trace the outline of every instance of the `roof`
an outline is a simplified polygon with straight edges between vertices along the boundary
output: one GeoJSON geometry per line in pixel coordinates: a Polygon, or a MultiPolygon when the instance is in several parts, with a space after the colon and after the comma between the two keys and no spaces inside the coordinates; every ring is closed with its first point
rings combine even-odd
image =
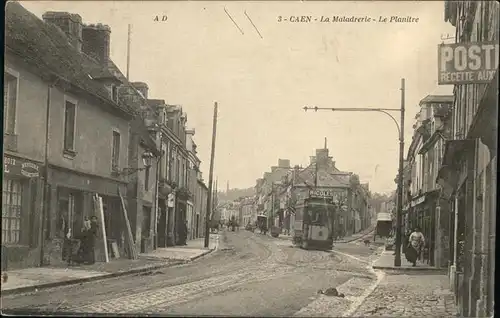
{"type": "Polygon", "coordinates": [[[157,106],[165,105],[165,100],[161,99],[147,99],[147,101],[149,105],[154,107],[157,106]]]}
{"type": "Polygon", "coordinates": [[[19,57],[35,71],[41,75],[54,75],[70,83],[74,86],[103,101],[106,105],[131,115],[134,112],[125,105],[115,103],[111,98],[105,86],[91,77],[95,75],[113,77],[112,73],[106,72],[98,62],[85,54],[79,51],[69,43],[69,40],[62,30],[56,26],[43,21],[16,2],[8,2],[5,11],[5,46],[7,51],[19,57]]]}
{"type": "Polygon", "coordinates": [[[427,103],[453,103],[454,99],[454,95],[428,95],[420,101],[419,105],[421,105],[427,103]]]}
{"type": "MultiPolygon", "coordinates": [[[[330,162],[328,171],[321,169],[317,171],[317,186],[324,187],[350,187],[350,174],[346,172],[342,172],[337,168],[332,165],[334,164],[330,162]]],[[[312,164],[299,172],[296,181],[297,185],[302,184],[306,186],[311,187],[315,185],[316,173],[315,168],[315,164],[312,164]]]]}

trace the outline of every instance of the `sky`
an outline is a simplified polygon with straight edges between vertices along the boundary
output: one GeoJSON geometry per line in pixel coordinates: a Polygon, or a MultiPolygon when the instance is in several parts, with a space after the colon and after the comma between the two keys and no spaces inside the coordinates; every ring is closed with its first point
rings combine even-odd
{"type": "MultiPolygon", "coordinates": [[[[356,173],[362,182],[368,182],[372,192],[391,192],[397,187],[394,182],[398,167],[399,145],[397,128],[391,119],[382,113],[366,112],[304,112],[303,106],[334,107],[399,108],[401,104],[401,78],[405,78],[405,155],[411,140],[419,100],[430,94],[452,94],[452,87],[437,85],[437,46],[447,34],[454,35],[454,28],[444,21],[444,2],[436,1],[373,1],[306,2],[296,1],[215,1],[211,2],[193,1],[129,1],[20,1],[24,7],[40,17],[46,11],[64,11],[81,14],[84,23],[101,23],[111,26],[111,58],[126,74],[128,24],[132,25],[130,55],[130,80],[146,82],[149,87],[149,98],[165,99],[167,103],[181,105],[188,116],[187,126],[194,129],[204,179],[208,181],[214,101],[218,101],[217,131],[214,172],[220,187],[241,188],[253,187],[259,178],[281,159],[289,159],[292,165],[307,165],[316,148],[322,148],[326,137],[330,153],[339,169],[356,173]],[[370,22],[320,23],[321,16],[331,17],[335,15],[378,18],[395,16],[419,18],[417,23],[386,23],[370,22]],[[307,23],[278,21],[280,15],[283,19],[292,16],[310,16],[319,20],[307,23]],[[262,36],[259,35],[246,15],[250,17],[262,36]]],[[[394,111],[395,118],[399,121],[400,114],[394,111]]]]}

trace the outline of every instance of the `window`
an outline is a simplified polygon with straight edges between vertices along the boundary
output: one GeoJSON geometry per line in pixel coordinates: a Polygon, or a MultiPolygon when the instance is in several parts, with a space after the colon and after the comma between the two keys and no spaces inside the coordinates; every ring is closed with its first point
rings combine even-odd
{"type": "Polygon", "coordinates": [[[4,72],[4,134],[15,134],[16,115],[17,97],[17,78],[8,73],[4,72]]]}
{"type": "Polygon", "coordinates": [[[112,150],[112,167],[113,171],[117,171],[118,169],[119,164],[120,146],[120,133],[116,131],[113,131],[112,150]]]}
{"type": "Polygon", "coordinates": [[[146,167],[145,172],[145,178],[144,185],[145,191],[149,191],[150,172],[150,168],[148,167],[146,167]]]}
{"type": "Polygon", "coordinates": [[[180,167],[179,158],[176,158],[176,174],[175,178],[177,185],[180,185],[179,179],[180,177],[180,167]]]}
{"type": "Polygon", "coordinates": [[[172,146],[169,143],[168,146],[168,155],[167,168],[168,166],[167,173],[167,177],[170,182],[174,181],[173,178],[174,165],[173,150],[172,146]]]}
{"type": "Polygon", "coordinates": [[[20,242],[21,209],[22,201],[22,184],[20,180],[4,179],[2,191],[3,196],[2,205],[2,244],[19,244],[20,242]]]}
{"type": "Polygon", "coordinates": [[[187,167],[186,163],[183,163],[183,180],[184,184],[187,188],[188,185],[187,184],[187,167]]]}
{"type": "Polygon", "coordinates": [[[74,152],[75,148],[75,122],[76,108],[76,104],[66,100],[65,108],[64,139],[64,151],[74,152]]]}
{"type": "Polygon", "coordinates": [[[118,102],[118,90],[117,86],[113,85],[111,87],[112,99],[113,101],[118,102]]]}

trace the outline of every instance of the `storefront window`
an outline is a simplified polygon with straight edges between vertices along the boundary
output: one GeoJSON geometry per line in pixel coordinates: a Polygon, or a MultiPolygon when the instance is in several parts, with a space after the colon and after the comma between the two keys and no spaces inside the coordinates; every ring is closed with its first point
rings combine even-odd
{"type": "Polygon", "coordinates": [[[20,243],[21,208],[22,202],[22,184],[20,180],[4,179],[2,192],[3,196],[2,213],[2,244],[16,244],[20,243]]]}

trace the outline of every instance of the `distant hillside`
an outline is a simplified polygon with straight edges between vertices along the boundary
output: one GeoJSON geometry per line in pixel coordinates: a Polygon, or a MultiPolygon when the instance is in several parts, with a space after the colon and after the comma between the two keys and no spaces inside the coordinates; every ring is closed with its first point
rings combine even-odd
{"type": "Polygon", "coordinates": [[[241,197],[255,196],[255,191],[253,187],[249,187],[251,188],[241,189],[230,189],[229,192],[221,191],[218,192],[218,195],[219,201],[234,201],[241,197]]]}

